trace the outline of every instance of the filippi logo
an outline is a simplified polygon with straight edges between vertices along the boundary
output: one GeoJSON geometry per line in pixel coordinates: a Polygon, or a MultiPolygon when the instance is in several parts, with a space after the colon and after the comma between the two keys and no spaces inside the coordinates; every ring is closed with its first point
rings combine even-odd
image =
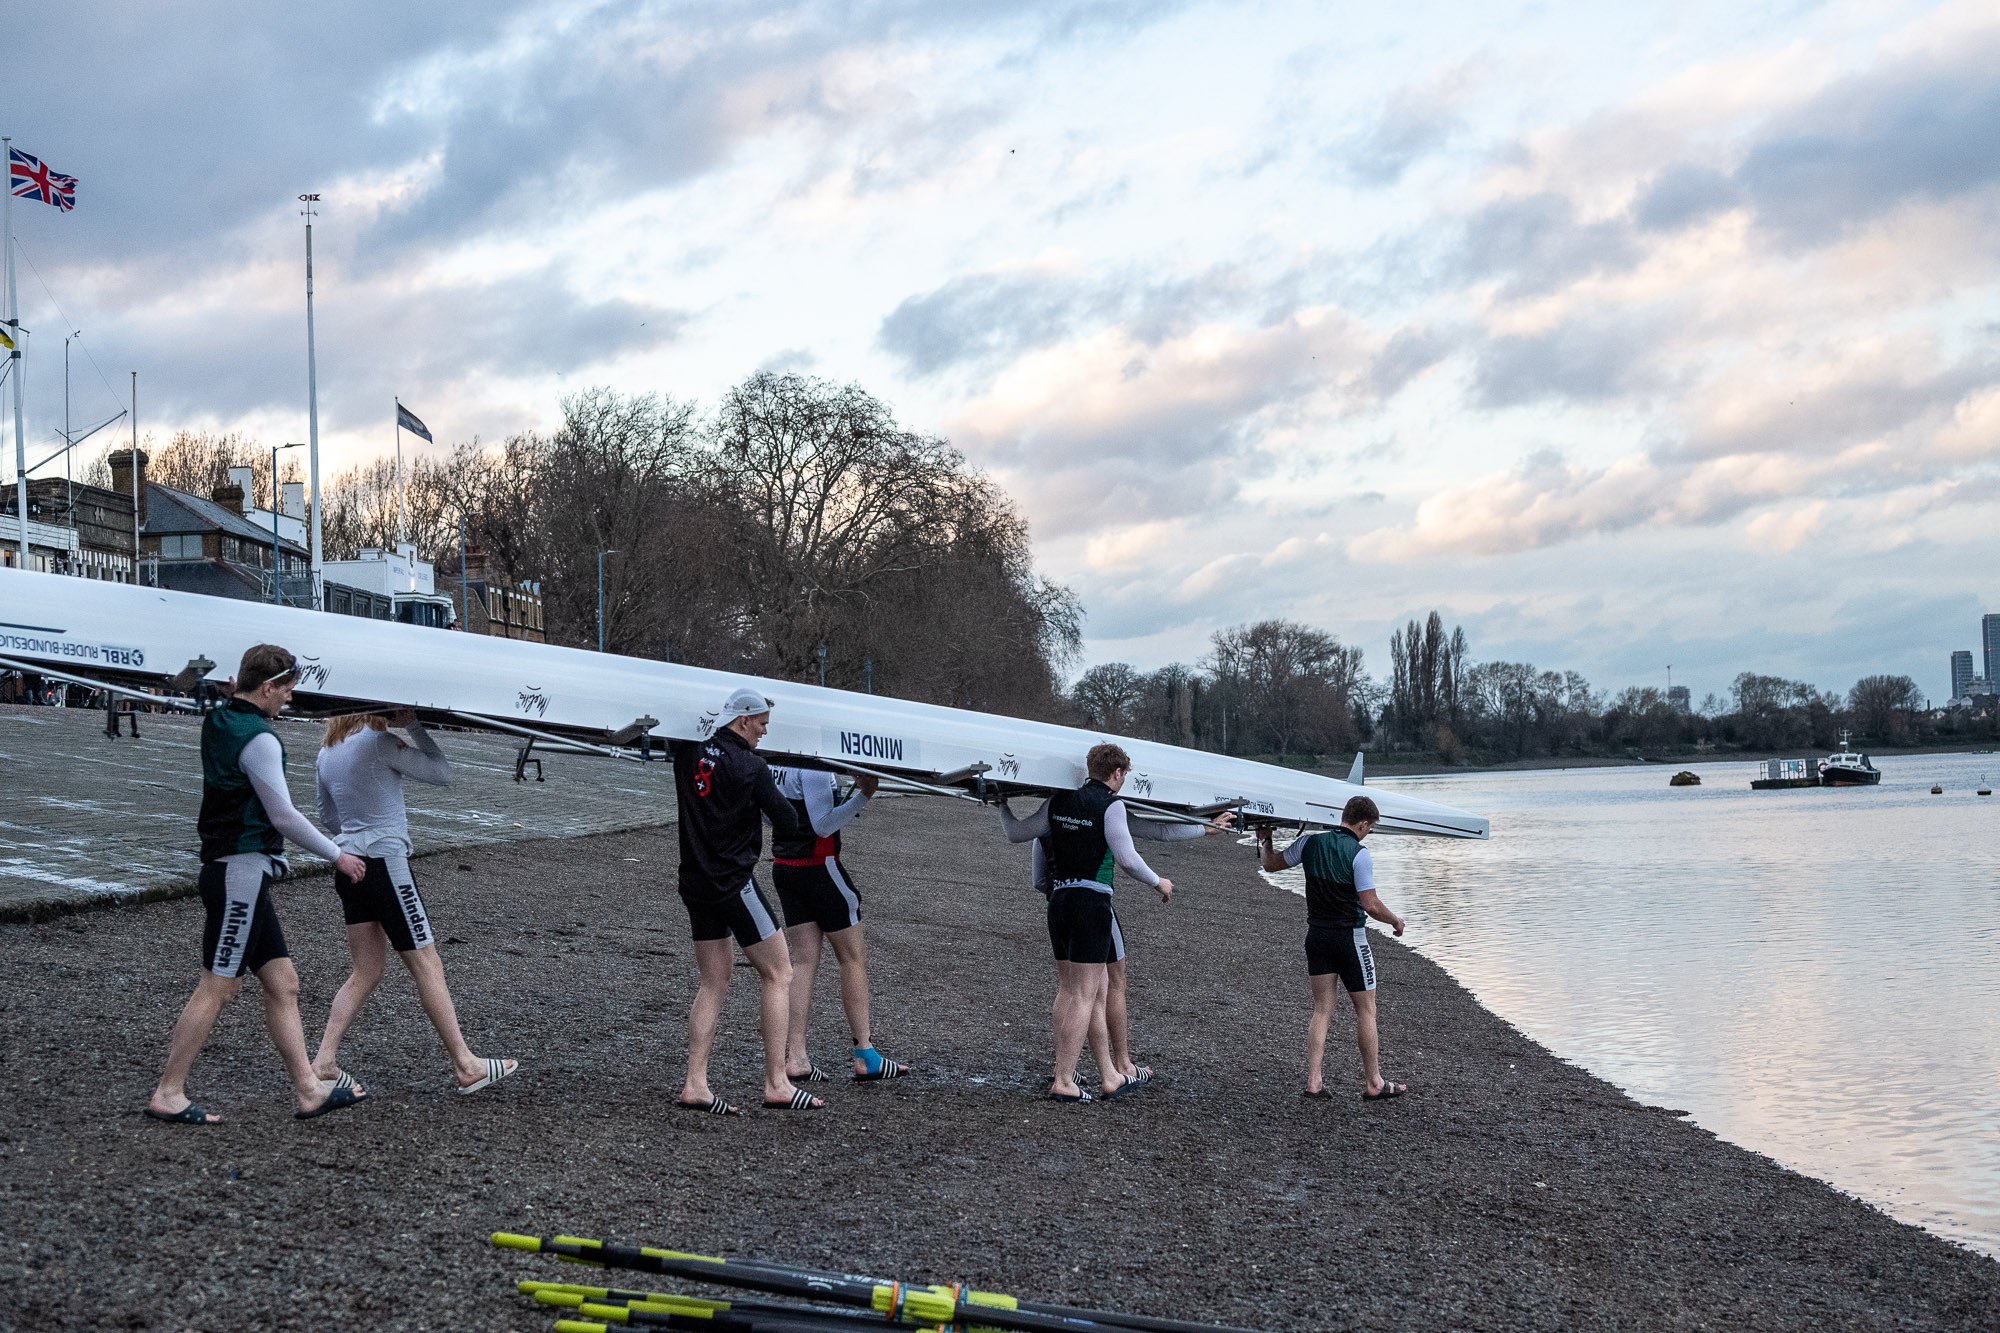
{"type": "Polygon", "coordinates": [[[1133,774],[1132,779],[1135,790],[1139,795],[1144,796],[1150,795],[1153,790],[1153,781],[1149,776],[1142,774],[1133,774]]]}
{"type": "Polygon", "coordinates": [[[697,727],[698,735],[705,739],[709,737],[714,733],[719,717],[719,710],[710,710],[700,715],[697,721],[697,727]]]}
{"type": "Polygon", "coordinates": [[[532,713],[538,717],[544,717],[550,704],[550,697],[538,687],[529,686],[520,690],[517,696],[517,707],[524,713],[532,713]]]}
{"type": "Polygon", "coordinates": [[[1015,778],[1019,776],[1020,770],[1019,760],[1013,754],[1002,754],[997,767],[997,772],[1003,777],[1015,778]]]}
{"type": "Polygon", "coordinates": [[[330,674],[329,668],[313,657],[301,657],[296,660],[296,673],[295,680],[297,687],[309,693],[326,684],[330,674]]]}

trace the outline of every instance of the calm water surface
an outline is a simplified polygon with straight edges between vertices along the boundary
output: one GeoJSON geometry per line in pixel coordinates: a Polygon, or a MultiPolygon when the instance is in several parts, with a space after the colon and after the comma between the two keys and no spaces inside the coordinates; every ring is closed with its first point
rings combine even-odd
{"type": "Polygon", "coordinates": [[[1404,941],[1445,967],[1486,1005],[1537,1040],[1646,1102],[1688,1110],[1702,1126],[1956,1241],[2000,1257],[2000,797],[1976,797],[1983,773],[2000,780],[2000,754],[1878,758],[1885,780],[1875,788],[1750,792],[1751,763],[1695,765],[1702,787],[1669,789],[1664,766],[1382,779],[1379,784],[1490,816],[1490,843],[1372,838],[1383,897],[1410,922],[1404,941]]]}

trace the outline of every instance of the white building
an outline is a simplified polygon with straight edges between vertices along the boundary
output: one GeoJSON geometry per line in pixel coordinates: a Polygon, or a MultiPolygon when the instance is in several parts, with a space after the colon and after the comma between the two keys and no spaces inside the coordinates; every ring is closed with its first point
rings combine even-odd
{"type": "Polygon", "coordinates": [[[453,598],[436,590],[433,564],[417,559],[415,545],[404,541],[391,550],[363,547],[358,559],[323,562],[323,579],[329,583],[338,583],[388,597],[393,600],[396,621],[447,629],[457,621],[453,598]]]}

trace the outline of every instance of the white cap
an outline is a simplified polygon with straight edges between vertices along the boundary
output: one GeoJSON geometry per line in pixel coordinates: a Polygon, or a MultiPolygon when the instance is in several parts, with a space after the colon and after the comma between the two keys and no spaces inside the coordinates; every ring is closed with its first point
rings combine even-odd
{"type": "Polygon", "coordinates": [[[722,725],[736,718],[756,715],[768,712],[772,706],[772,701],[757,691],[746,686],[737,688],[731,694],[717,717],[717,724],[722,725]]]}

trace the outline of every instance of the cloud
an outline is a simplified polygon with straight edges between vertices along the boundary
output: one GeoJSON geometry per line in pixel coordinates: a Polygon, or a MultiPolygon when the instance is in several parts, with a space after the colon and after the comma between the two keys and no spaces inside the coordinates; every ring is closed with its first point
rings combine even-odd
{"type": "Polygon", "coordinates": [[[1771,125],[1749,150],[1734,175],[1760,222],[1793,246],[1824,244],[1913,200],[1946,200],[1994,185],[2000,173],[2000,43],[1988,37],[1944,60],[1931,57],[1908,60],[1843,79],[1771,125]]]}
{"type": "Polygon", "coordinates": [[[1621,219],[1580,222],[1574,202],[1559,193],[1506,196],[1477,210],[1466,223],[1461,254],[1462,272],[1473,280],[1505,280],[1504,295],[1510,299],[1543,294],[1600,271],[1629,267],[1639,257],[1628,227],[1621,219]]]}
{"type": "Polygon", "coordinates": [[[1479,75],[1483,62],[1458,62],[1426,81],[1403,86],[1390,95],[1373,125],[1335,150],[1336,159],[1346,173],[1367,186],[1382,187],[1396,184],[1416,161],[1438,150],[1467,128],[1461,108],[1479,75]]]}

